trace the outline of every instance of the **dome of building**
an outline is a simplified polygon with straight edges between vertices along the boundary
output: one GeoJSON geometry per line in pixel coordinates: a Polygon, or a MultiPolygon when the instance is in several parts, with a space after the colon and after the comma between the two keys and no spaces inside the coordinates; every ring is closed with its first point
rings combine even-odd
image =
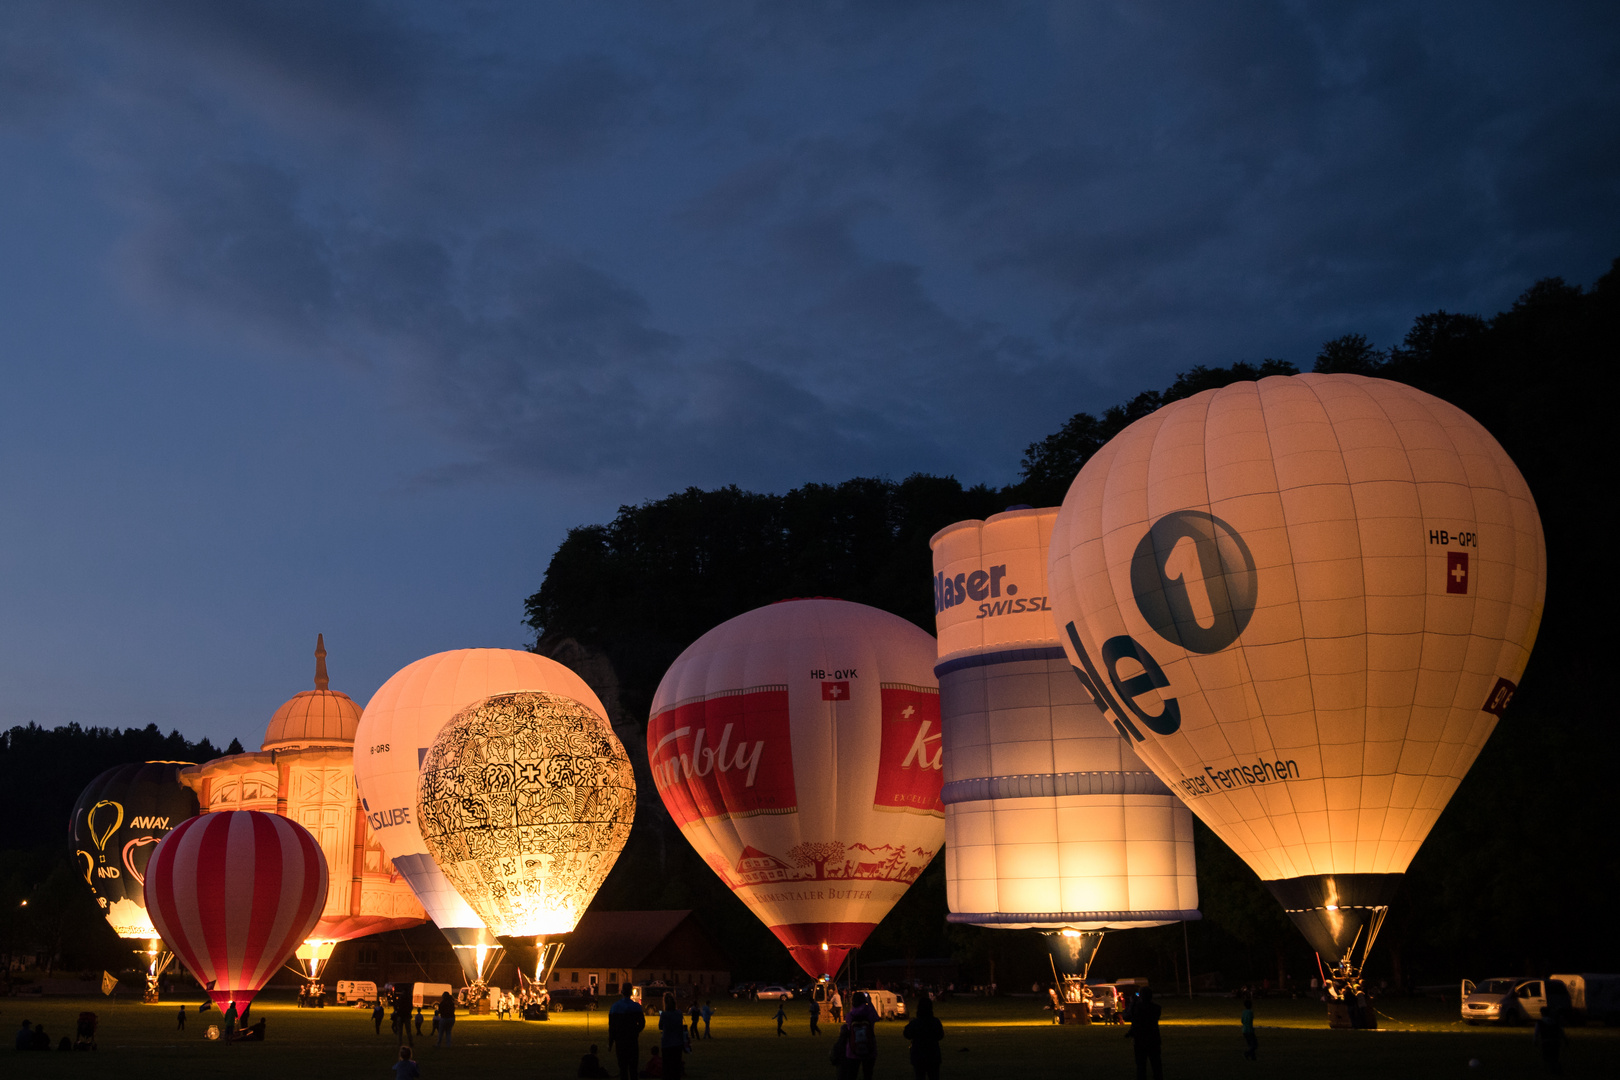
{"type": "Polygon", "coordinates": [[[345,694],[330,690],[323,636],[317,635],[315,689],[298,693],[275,712],[267,728],[262,748],[266,751],[352,744],[362,711],[360,706],[345,694]]]}

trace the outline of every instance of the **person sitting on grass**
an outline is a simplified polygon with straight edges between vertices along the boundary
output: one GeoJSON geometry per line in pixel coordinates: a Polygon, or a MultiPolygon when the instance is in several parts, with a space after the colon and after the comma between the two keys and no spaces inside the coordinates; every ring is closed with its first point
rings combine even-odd
{"type": "Polygon", "coordinates": [[[419,1064],[413,1059],[413,1051],[410,1045],[400,1046],[398,1053],[398,1059],[392,1067],[396,1080],[419,1080],[420,1074],[419,1064]]]}
{"type": "Polygon", "coordinates": [[[650,1057],[647,1063],[642,1066],[639,1071],[640,1077],[655,1080],[661,1080],[664,1075],[660,1046],[654,1045],[651,1049],[650,1057]]]}
{"type": "Polygon", "coordinates": [[[609,1074],[600,1062],[597,1044],[591,1044],[587,1053],[582,1056],[579,1063],[577,1075],[582,1080],[607,1080],[609,1074]]]}
{"type": "Polygon", "coordinates": [[[15,1050],[22,1051],[31,1049],[33,1032],[32,1023],[28,1018],[24,1018],[15,1038],[15,1050]]]}

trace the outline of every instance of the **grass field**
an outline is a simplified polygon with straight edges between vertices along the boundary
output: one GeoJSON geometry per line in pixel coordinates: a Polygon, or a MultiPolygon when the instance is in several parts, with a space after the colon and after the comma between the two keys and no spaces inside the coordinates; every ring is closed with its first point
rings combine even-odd
{"type": "MultiPolygon", "coordinates": [[[[254,1018],[267,1018],[267,1042],[226,1046],[205,1040],[204,1030],[219,1014],[190,1012],[186,1033],[175,1032],[175,1004],[150,1006],[104,999],[0,998],[1,1074],[8,1078],[93,1077],[99,1080],[147,1080],[364,1077],[388,1080],[395,1054],[391,1032],[375,1035],[368,1012],[349,1009],[299,1010],[269,998],[255,1005],[254,1018]],[[95,1010],[101,1018],[98,1053],[14,1053],[9,1042],[23,1016],[44,1024],[53,1041],[70,1032],[81,1009],[95,1010]]],[[[1425,999],[1387,999],[1379,1003],[1386,1029],[1374,1032],[1329,1031],[1318,1003],[1258,1001],[1259,1061],[1244,1061],[1234,1000],[1210,998],[1163,1000],[1164,1065],[1170,1080],[1278,1077],[1324,1080],[1340,1077],[1529,1077],[1542,1073],[1528,1028],[1472,1028],[1455,1019],[1457,1007],[1425,999]]],[[[952,1080],[1013,1080],[1020,1077],[1129,1077],[1134,1073],[1130,1045],[1117,1027],[1054,1027],[1036,999],[958,999],[941,1002],[937,1010],[947,1033],[943,1076],[952,1080]]],[[[611,1072],[614,1068],[606,1051],[605,1014],[555,1013],[549,1023],[462,1017],[451,1048],[435,1048],[426,1037],[417,1041],[424,1080],[498,1079],[563,1080],[573,1077],[584,1046],[596,1041],[611,1072]]],[[[701,1043],[688,1061],[691,1080],[832,1078],[826,1059],[832,1035],[810,1038],[804,1009],[790,1002],[787,1038],[774,1035],[774,1004],[737,1002],[717,999],[713,1041],[701,1043]]],[[[1564,1050],[1566,1077],[1620,1077],[1620,1028],[1576,1028],[1564,1050]]],[[[910,1077],[899,1024],[880,1024],[877,1077],[910,1077]]],[[[644,1033],[642,1059],[653,1038],[644,1033]]]]}

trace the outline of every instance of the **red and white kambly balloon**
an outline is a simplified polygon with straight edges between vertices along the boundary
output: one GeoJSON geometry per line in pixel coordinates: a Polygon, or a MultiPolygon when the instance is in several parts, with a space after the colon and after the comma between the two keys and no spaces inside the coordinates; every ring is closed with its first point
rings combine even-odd
{"type": "Polygon", "coordinates": [[[681,831],[719,876],[780,939],[811,976],[836,973],[848,951],[859,946],[940,849],[944,838],[938,685],[933,674],[937,648],[931,635],[897,616],[867,606],[831,599],[790,600],[748,612],[716,627],[684,651],[665,675],[654,698],[647,747],[656,787],[681,831]]]}
{"type": "Polygon", "coordinates": [[[160,934],[204,985],[222,1011],[233,999],[241,1010],[311,933],[322,914],[328,891],[328,868],[320,847],[309,831],[285,817],[260,811],[238,810],[211,813],[185,821],[161,840],[148,862],[144,891],[147,910],[160,934]]]}

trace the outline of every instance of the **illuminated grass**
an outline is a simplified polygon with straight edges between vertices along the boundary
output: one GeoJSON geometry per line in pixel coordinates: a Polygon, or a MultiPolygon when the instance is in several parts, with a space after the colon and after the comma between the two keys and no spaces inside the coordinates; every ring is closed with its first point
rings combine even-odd
{"type": "MultiPolygon", "coordinates": [[[[1257,1001],[1260,1061],[1244,1061],[1237,1020],[1240,1004],[1230,999],[1164,1000],[1164,1056],[1167,1076],[1220,1080],[1225,1077],[1512,1077],[1537,1075],[1540,1068],[1528,1028],[1471,1028],[1455,1018],[1456,1006],[1420,999],[1387,999],[1379,1003],[1386,1029],[1376,1032],[1327,1031],[1322,1007],[1314,1002],[1257,1001]]],[[[253,1010],[267,1019],[267,1043],[226,1046],[204,1040],[203,1031],[219,1014],[190,1012],[185,1035],[174,1032],[175,1005],[144,1006],[101,999],[0,999],[0,1029],[10,1039],[23,1015],[44,1024],[53,1041],[70,1032],[81,1008],[96,1011],[101,1019],[98,1054],[18,1054],[1,1044],[5,1077],[118,1077],[122,1080],[207,1078],[299,1080],[306,1077],[388,1078],[395,1047],[386,1023],[381,1037],[374,1034],[368,1010],[300,1010],[267,1001],[253,1010]]],[[[1054,1027],[1036,999],[960,999],[941,1002],[938,1012],[947,1029],[943,1075],[954,1080],[1133,1075],[1131,1048],[1120,1027],[1054,1027]]],[[[418,1040],[424,1080],[553,1079],[571,1078],[587,1043],[597,1042],[610,1072],[614,1067],[606,1051],[605,1014],[558,1013],[547,1024],[463,1017],[455,1028],[456,1046],[443,1050],[418,1040]]],[[[715,1039],[699,1045],[688,1070],[692,1080],[748,1078],[833,1080],[825,1058],[832,1041],[828,1025],[819,1041],[808,1037],[805,1010],[790,1002],[786,1038],[774,1035],[774,1004],[716,1000],[715,1039]]],[[[1620,1076],[1620,1028],[1572,1029],[1565,1055],[1566,1076],[1620,1076]]],[[[879,1077],[910,1077],[899,1023],[879,1026],[879,1077]]],[[[642,1038],[643,1058],[653,1036],[642,1038]]]]}

